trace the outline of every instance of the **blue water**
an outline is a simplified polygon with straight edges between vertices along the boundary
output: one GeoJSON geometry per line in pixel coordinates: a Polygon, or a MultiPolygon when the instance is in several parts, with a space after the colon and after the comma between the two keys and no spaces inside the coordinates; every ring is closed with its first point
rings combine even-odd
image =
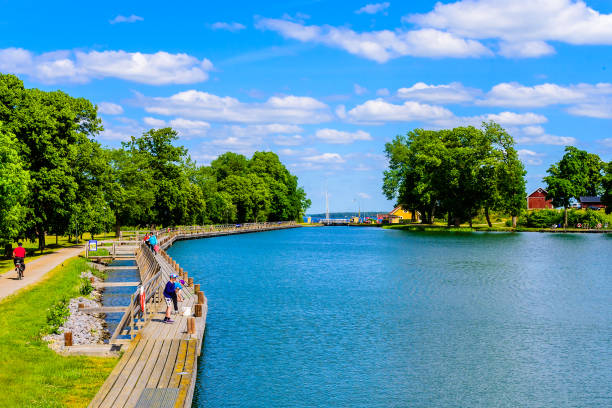
{"type": "Polygon", "coordinates": [[[417,233],[371,228],[327,227],[307,228],[178,242],[168,251],[203,287],[210,303],[204,349],[200,362],[194,407],[612,407],[612,274],[610,260],[612,237],[597,234],[485,233],[417,233]]]}
{"type": "MultiPolygon", "coordinates": [[[[133,266],[133,269],[107,269],[105,282],[136,282],[141,280],[135,260],[114,260],[108,267],[119,266],[133,266]]],[[[102,306],[128,306],[130,303],[130,297],[136,291],[136,286],[127,286],[123,287],[108,287],[104,289],[102,300],[102,306]]],[[[121,319],[124,313],[106,313],[105,321],[107,326],[107,330],[112,334],[115,330],[121,319]]],[[[129,336],[121,335],[118,338],[129,338],[129,336]]]]}

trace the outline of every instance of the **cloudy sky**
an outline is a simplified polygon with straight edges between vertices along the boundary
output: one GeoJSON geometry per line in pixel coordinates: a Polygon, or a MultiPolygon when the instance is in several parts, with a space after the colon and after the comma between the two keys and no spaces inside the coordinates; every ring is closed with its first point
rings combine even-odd
{"type": "Polygon", "coordinates": [[[436,129],[464,125],[478,125],[484,120],[496,120],[513,134],[528,172],[528,189],[538,188],[549,164],[560,159],[564,146],[572,144],[612,160],[612,2],[605,0],[494,0],[357,2],[290,0],[283,2],[120,2],[86,3],[0,0],[0,72],[18,74],[28,87],[64,90],[72,95],[86,97],[98,105],[105,129],[98,139],[111,147],[152,127],[173,126],[195,160],[204,165],[227,150],[249,155],[256,150],[273,150],[299,179],[313,202],[312,212],[324,211],[324,190],[329,189],[331,210],[387,210],[393,205],[381,195],[382,172],[385,168],[384,144],[397,135],[419,127],[436,129]]]}

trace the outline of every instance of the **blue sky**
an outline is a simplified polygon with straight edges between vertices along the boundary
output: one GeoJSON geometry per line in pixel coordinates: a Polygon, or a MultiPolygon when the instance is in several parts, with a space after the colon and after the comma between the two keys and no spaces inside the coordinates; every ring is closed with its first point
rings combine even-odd
{"type": "Polygon", "coordinates": [[[331,211],[386,210],[393,206],[381,194],[382,173],[385,168],[384,144],[397,135],[419,127],[436,129],[464,125],[479,125],[482,120],[494,119],[511,132],[528,171],[528,190],[538,188],[549,164],[560,159],[565,145],[573,145],[612,159],[612,2],[600,0],[486,0],[385,2],[299,1],[275,2],[149,2],[59,3],[0,0],[0,72],[18,74],[28,86],[47,90],[62,89],[74,96],[87,97],[99,106],[105,129],[98,140],[111,147],[152,127],[174,126],[195,160],[204,165],[228,149],[248,155],[257,150],[273,150],[299,179],[313,202],[311,213],[325,210],[324,191],[329,190],[331,211]]]}

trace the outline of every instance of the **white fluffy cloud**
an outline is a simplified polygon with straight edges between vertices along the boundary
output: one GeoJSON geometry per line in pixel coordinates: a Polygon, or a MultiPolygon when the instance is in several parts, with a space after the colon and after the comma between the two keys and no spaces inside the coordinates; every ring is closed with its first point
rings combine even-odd
{"type": "Polygon", "coordinates": [[[534,151],[526,149],[521,149],[517,151],[521,160],[527,164],[530,165],[541,165],[543,161],[542,162],[542,157],[545,155],[534,151]]]}
{"type": "Polygon", "coordinates": [[[119,15],[117,16],[113,19],[109,21],[110,24],[125,23],[133,23],[138,21],[142,21],[145,19],[141,17],[133,14],[132,15],[125,17],[127,16],[119,15]]]}
{"type": "Polygon", "coordinates": [[[361,130],[354,132],[341,131],[333,129],[326,128],[324,129],[320,129],[316,131],[315,136],[318,139],[326,143],[335,144],[350,144],[356,141],[363,140],[361,141],[373,140],[369,133],[361,130]]]}
{"type": "Polygon", "coordinates": [[[332,118],[327,105],[311,97],[301,97],[292,95],[280,97],[275,96],[262,103],[244,103],[233,97],[222,97],[197,90],[188,90],[168,97],[140,98],[140,102],[147,112],[157,114],[207,120],[217,122],[250,123],[254,124],[263,123],[300,124],[325,122],[332,118]]]}
{"type": "Polygon", "coordinates": [[[455,82],[449,84],[437,85],[430,85],[422,82],[418,82],[409,88],[400,88],[397,92],[397,96],[404,99],[408,99],[425,102],[441,104],[450,103],[459,103],[472,101],[480,91],[478,90],[464,87],[461,83],[455,82]]]}
{"type": "Polygon", "coordinates": [[[108,102],[100,102],[98,105],[98,112],[102,114],[113,115],[118,115],[123,113],[124,111],[123,107],[117,104],[108,102]]]}
{"type": "Polygon", "coordinates": [[[544,128],[540,126],[526,126],[520,129],[516,129],[513,133],[517,134],[516,142],[520,144],[525,145],[543,144],[548,145],[559,145],[557,146],[572,145],[578,141],[572,137],[551,135],[546,133],[544,128]]]}
{"type": "Polygon", "coordinates": [[[357,196],[363,199],[369,199],[372,197],[368,194],[363,192],[359,192],[358,194],[357,192],[357,196]]]}
{"type": "Polygon", "coordinates": [[[573,104],[585,102],[612,94],[612,84],[608,83],[588,84],[581,84],[565,86],[549,83],[532,86],[525,86],[515,82],[511,83],[501,83],[493,87],[487,94],[483,100],[477,104],[490,106],[523,107],[542,107],[559,104],[573,104]]]}
{"type": "Polygon", "coordinates": [[[336,153],[321,153],[323,154],[304,157],[302,160],[306,162],[322,164],[340,164],[346,161],[340,154],[336,153]]]}
{"type": "Polygon", "coordinates": [[[612,100],[608,99],[602,103],[598,104],[589,103],[579,104],[575,106],[571,107],[566,111],[572,115],[603,119],[612,119],[612,100]]]}
{"type": "Polygon", "coordinates": [[[368,4],[355,11],[356,14],[375,14],[384,11],[391,6],[389,2],[382,2],[384,3],[380,3],[368,4]]]}
{"type": "Polygon", "coordinates": [[[150,117],[142,118],[144,123],[155,128],[170,127],[178,131],[183,136],[192,136],[196,135],[201,136],[205,135],[210,128],[210,124],[204,121],[192,120],[181,118],[176,118],[169,121],[150,117]]]}
{"type": "Polygon", "coordinates": [[[285,37],[304,42],[309,42],[322,44],[343,49],[352,54],[382,63],[386,62],[391,59],[403,56],[430,57],[451,57],[455,58],[476,57],[492,54],[489,50],[478,41],[460,38],[450,33],[428,28],[408,31],[402,30],[391,31],[387,30],[358,33],[348,28],[342,27],[308,25],[283,19],[271,19],[263,18],[256,21],[256,28],[275,31],[285,37]]]}
{"type": "Polygon", "coordinates": [[[354,93],[357,95],[363,95],[367,93],[368,91],[368,89],[359,85],[360,84],[354,84],[354,93]]]}
{"type": "Polygon", "coordinates": [[[555,41],[578,45],[612,45],[612,14],[602,14],[591,8],[583,0],[463,0],[445,4],[439,1],[431,12],[406,16],[403,20],[420,26],[444,31],[460,37],[480,40],[487,39],[499,40],[500,54],[515,57],[535,57],[549,54],[555,51],[546,41],[555,41]]]}
{"type": "Polygon", "coordinates": [[[449,119],[454,116],[451,112],[443,107],[419,103],[412,101],[407,101],[400,105],[393,104],[382,99],[382,98],[368,101],[351,109],[347,114],[350,119],[356,122],[370,122],[375,123],[389,121],[399,122],[420,121],[432,121],[436,120],[449,119]]]}
{"type": "Polygon", "coordinates": [[[237,32],[246,28],[244,25],[236,22],[216,22],[210,25],[213,30],[224,30],[232,32],[237,32]]]}
{"type": "Polygon", "coordinates": [[[94,79],[115,78],[153,85],[185,84],[201,82],[208,79],[208,73],[212,68],[212,63],[207,59],[200,60],[187,54],[172,54],[162,51],[152,54],[121,51],[93,51],[89,52],[75,51],[56,51],[37,55],[30,51],[18,48],[0,49],[0,71],[29,76],[33,79],[45,83],[71,82],[82,83],[88,82],[94,79]]]}
{"type": "Polygon", "coordinates": [[[297,135],[281,135],[274,138],[274,144],[281,146],[296,146],[300,145],[304,143],[304,139],[303,136],[299,135],[295,134],[297,135]]]}

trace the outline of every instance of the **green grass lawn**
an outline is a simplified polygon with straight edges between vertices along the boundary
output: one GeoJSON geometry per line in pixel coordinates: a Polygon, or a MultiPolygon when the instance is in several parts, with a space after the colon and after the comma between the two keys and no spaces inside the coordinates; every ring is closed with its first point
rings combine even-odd
{"type": "Polygon", "coordinates": [[[40,334],[46,326],[47,310],[63,297],[77,297],[80,284],[79,274],[87,268],[86,260],[78,258],[74,258],[48,274],[46,279],[36,284],[0,301],[0,388],[2,392],[0,399],[0,407],[85,407],[103,383],[117,362],[118,358],[68,357],[60,356],[48,348],[45,342],[40,339],[40,334]]]}

